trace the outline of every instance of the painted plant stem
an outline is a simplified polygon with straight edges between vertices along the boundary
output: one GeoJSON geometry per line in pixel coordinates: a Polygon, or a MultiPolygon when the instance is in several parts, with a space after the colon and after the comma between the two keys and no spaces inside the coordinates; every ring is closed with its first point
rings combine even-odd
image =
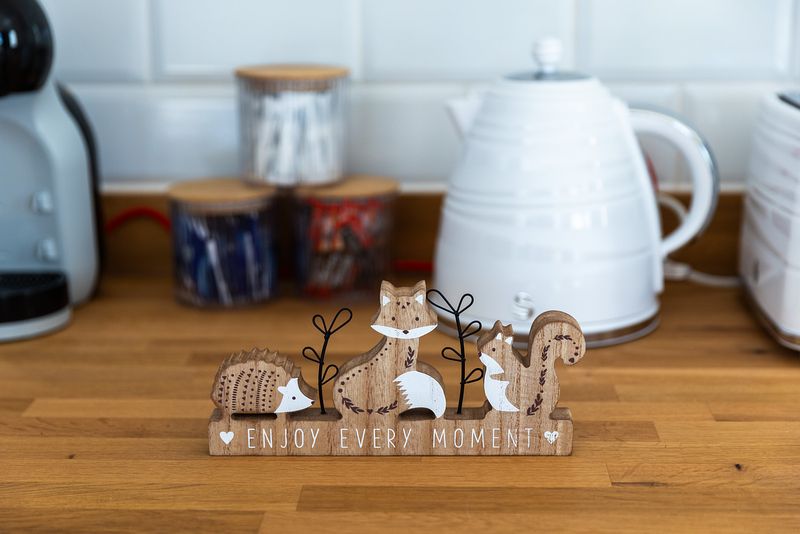
{"type": "Polygon", "coordinates": [[[336,365],[332,364],[325,366],[325,359],[326,353],[330,339],[335,333],[348,324],[352,319],[352,311],[346,307],[338,310],[328,326],[323,316],[319,314],[314,315],[312,322],[314,326],[323,336],[323,343],[319,353],[311,346],[303,347],[302,354],[304,358],[317,364],[317,387],[320,410],[321,415],[326,413],[324,402],[323,386],[334,379],[339,375],[339,369],[336,365]],[[346,316],[338,326],[337,322],[342,314],[346,316]],[[333,373],[329,375],[329,371],[333,373]]]}
{"type": "Polygon", "coordinates": [[[473,368],[468,374],[466,370],[467,364],[465,345],[465,340],[481,331],[483,325],[475,319],[462,328],[461,315],[474,304],[474,296],[469,293],[463,294],[455,308],[439,290],[432,289],[427,292],[429,303],[436,308],[453,316],[456,328],[459,345],[458,351],[452,347],[446,347],[441,351],[441,355],[445,360],[460,362],[460,389],[456,414],[462,414],[465,385],[483,380],[484,372],[482,368],[473,368]],[[442,301],[443,305],[430,298],[432,294],[442,301]]]}

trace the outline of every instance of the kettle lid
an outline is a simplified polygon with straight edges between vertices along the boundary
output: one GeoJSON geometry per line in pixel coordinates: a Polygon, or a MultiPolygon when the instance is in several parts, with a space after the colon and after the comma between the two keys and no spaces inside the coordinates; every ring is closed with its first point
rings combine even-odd
{"type": "Polygon", "coordinates": [[[535,42],[533,49],[533,56],[539,68],[534,71],[527,71],[512,73],[506,76],[506,79],[517,81],[548,82],[571,81],[587,80],[592,77],[581,73],[566,71],[561,71],[557,69],[558,65],[562,58],[562,44],[559,39],[552,37],[547,37],[535,42]]]}

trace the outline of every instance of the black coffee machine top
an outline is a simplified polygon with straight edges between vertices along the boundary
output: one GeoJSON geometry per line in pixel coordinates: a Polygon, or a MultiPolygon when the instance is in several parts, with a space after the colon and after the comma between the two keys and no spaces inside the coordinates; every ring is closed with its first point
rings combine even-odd
{"type": "Polygon", "coordinates": [[[36,1],[28,0],[1,0],[0,5],[0,98],[10,93],[33,91],[40,89],[48,79],[53,57],[53,41],[50,27],[44,11],[36,1]]]}

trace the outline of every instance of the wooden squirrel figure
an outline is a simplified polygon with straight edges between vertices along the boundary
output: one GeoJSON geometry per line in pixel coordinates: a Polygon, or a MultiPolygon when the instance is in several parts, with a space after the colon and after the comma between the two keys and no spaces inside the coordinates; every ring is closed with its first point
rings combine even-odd
{"type": "Polygon", "coordinates": [[[560,312],[544,312],[534,321],[530,329],[527,354],[523,355],[513,348],[513,328],[498,321],[477,340],[481,361],[485,367],[484,390],[491,407],[500,412],[521,412],[520,417],[549,418],[557,406],[559,395],[559,385],[554,364],[559,357],[566,365],[572,365],[581,360],[585,352],[585,339],[577,323],[572,317],[560,312]]]}

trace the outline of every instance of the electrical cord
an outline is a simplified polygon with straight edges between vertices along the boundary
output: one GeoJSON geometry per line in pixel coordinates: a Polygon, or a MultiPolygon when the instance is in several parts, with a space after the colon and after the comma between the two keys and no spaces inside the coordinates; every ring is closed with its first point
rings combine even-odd
{"type": "MultiPolygon", "coordinates": [[[[715,287],[738,287],[742,284],[739,276],[729,276],[709,274],[694,270],[689,264],[666,258],[664,261],[664,273],[665,279],[673,281],[687,281],[706,286],[715,287]]],[[[681,223],[684,221],[687,215],[686,207],[677,199],[673,196],[659,191],[657,199],[659,203],[674,213],[681,223]]]]}

